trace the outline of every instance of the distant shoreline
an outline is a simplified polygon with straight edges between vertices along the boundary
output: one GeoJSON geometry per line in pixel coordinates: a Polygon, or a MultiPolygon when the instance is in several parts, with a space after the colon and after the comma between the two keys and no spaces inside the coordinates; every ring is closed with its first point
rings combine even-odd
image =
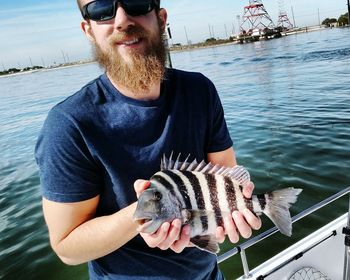
{"type": "MultiPolygon", "coordinates": [[[[238,41],[221,40],[219,41],[220,42],[207,44],[203,43],[199,43],[191,45],[186,45],[179,47],[174,47],[170,48],[170,52],[179,52],[188,51],[192,50],[209,48],[221,46],[231,45],[242,44],[238,41]]],[[[300,28],[294,31],[286,32],[282,32],[282,37],[301,34],[304,33],[319,31],[327,30],[331,29],[321,26],[309,26],[311,27],[306,27],[300,28]]]]}
{"type": "Polygon", "coordinates": [[[85,62],[79,62],[71,63],[68,65],[63,65],[47,68],[36,69],[34,70],[22,71],[14,73],[2,75],[0,75],[0,78],[4,77],[17,76],[21,75],[30,74],[37,72],[50,71],[57,70],[61,69],[74,67],[83,65],[96,63],[96,61],[87,61],[85,62]]]}
{"type": "MultiPolygon", "coordinates": [[[[169,49],[170,53],[174,53],[194,50],[201,49],[211,48],[223,46],[241,44],[239,41],[231,41],[227,39],[219,39],[221,40],[214,41],[207,44],[202,42],[203,43],[198,43],[191,45],[186,45],[178,47],[170,47],[169,49]]],[[[55,70],[67,68],[74,67],[87,64],[92,64],[97,62],[95,61],[79,61],[77,62],[69,63],[47,68],[43,68],[25,71],[15,72],[16,73],[6,74],[0,75],[0,78],[5,77],[15,76],[29,74],[37,72],[55,70]]],[[[327,30],[331,29],[321,26],[311,26],[309,27],[305,27],[289,32],[282,33],[282,37],[293,35],[297,35],[303,33],[327,30]]],[[[336,27],[339,28],[341,27],[336,27]]]]}

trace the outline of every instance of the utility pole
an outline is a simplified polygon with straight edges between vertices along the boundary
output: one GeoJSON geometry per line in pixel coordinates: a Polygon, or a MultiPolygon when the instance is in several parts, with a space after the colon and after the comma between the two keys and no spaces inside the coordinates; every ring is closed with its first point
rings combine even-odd
{"type": "Polygon", "coordinates": [[[296,24],[294,14],[293,6],[291,6],[291,10],[293,19],[293,23],[295,29],[296,28],[296,24]]]}
{"type": "Polygon", "coordinates": [[[171,24],[167,23],[167,30],[168,38],[170,39],[171,43],[172,47],[173,46],[173,42],[171,30],[170,25],[171,24]]]}
{"type": "Polygon", "coordinates": [[[350,0],[347,0],[348,12],[348,26],[350,26],[350,0]]]}
{"type": "Polygon", "coordinates": [[[63,57],[64,63],[65,64],[66,64],[66,60],[65,55],[62,49],[61,52],[63,57]]]}
{"type": "Polygon", "coordinates": [[[209,30],[210,34],[210,37],[208,38],[212,38],[213,37],[211,32],[211,28],[209,24],[208,25],[209,30]]]}
{"type": "Polygon", "coordinates": [[[236,17],[238,25],[238,32],[239,34],[241,30],[242,32],[241,25],[241,17],[242,16],[238,15],[236,17]]]}
{"type": "MultiPolygon", "coordinates": [[[[167,66],[170,68],[172,68],[172,62],[170,53],[169,44],[169,40],[172,40],[172,36],[171,32],[170,25],[171,24],[167,23],[167,33],[166,31],[163,35],[165,38],[166,52],[167,62],[167,66]]],[[[172,44],[173,46],[173,43],[172,44]]]]}
{"type": "Polygon", "coordinates": [[[186,26],[184,26],[185,35],[186,37],[188,47],[190,45],[189,42],[188,36],[187,33],[186,26]]]}
{"type": "Polygon", "coordinates": [[[41,57],[42,64],[44,68],[46,68],[45,63],[43,57],[41,57]]]}

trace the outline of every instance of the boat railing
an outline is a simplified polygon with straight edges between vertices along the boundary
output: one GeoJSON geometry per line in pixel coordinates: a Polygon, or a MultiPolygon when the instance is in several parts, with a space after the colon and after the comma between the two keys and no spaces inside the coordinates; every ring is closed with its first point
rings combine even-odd
{"type": "MultiPolygon", "coordinates": [[[[235,247],[222,255],[218,256],[218,264],[230,258],[238,253],[240,253],[244,274],[243,278],[248,278],[250,274],[248,263],[245,252],[245,250],[254,245],[260,242],[278,231],[276,226],[258,235],[235,247]]],[[[296,215],[292,218],[292,223],[293,223],[309,215],[323,207],[331,203],[345,195],[350,193],[350,187],[349,187],[335,194],[316,204],[300,213],[296,215]]],[[[344,277],[348,274],[348,270],[345,266],[347,267],[349,266],[350,258],[346,252],[344,263],[344,277]]],[[[349,200],[349,208],[348,229],[350,226],[350,197],[349,200]]]]}

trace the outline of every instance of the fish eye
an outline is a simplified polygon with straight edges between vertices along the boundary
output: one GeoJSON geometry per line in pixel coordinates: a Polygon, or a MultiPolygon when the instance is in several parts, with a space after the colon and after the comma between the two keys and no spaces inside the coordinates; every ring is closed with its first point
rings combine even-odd
{"type": "Polygon", "coordinates": [[[160,201],[162,197],[162,194],[161,193],[157,191],[157,192],[154,193],[154,198],[156,201],[160,201]]]}

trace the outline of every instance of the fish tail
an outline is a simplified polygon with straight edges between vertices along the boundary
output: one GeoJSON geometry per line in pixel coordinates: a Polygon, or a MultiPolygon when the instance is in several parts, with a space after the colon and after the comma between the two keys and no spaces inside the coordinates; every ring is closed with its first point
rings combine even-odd
{"type": "MultiPolygon", "coordinates": [[[[302,189],[288,188],[278,190],[268,193],[264,195],[265,199],[265,206],[262,212],[275,224],[282,234],[289,236],[291,236],[292,232],[292,221],[289,209],[293,203],[295,203],[299,194],[301,193],[302,189]]],[[[260,195],[260,200],[263,200],[261,196],[260,195]]]]}

